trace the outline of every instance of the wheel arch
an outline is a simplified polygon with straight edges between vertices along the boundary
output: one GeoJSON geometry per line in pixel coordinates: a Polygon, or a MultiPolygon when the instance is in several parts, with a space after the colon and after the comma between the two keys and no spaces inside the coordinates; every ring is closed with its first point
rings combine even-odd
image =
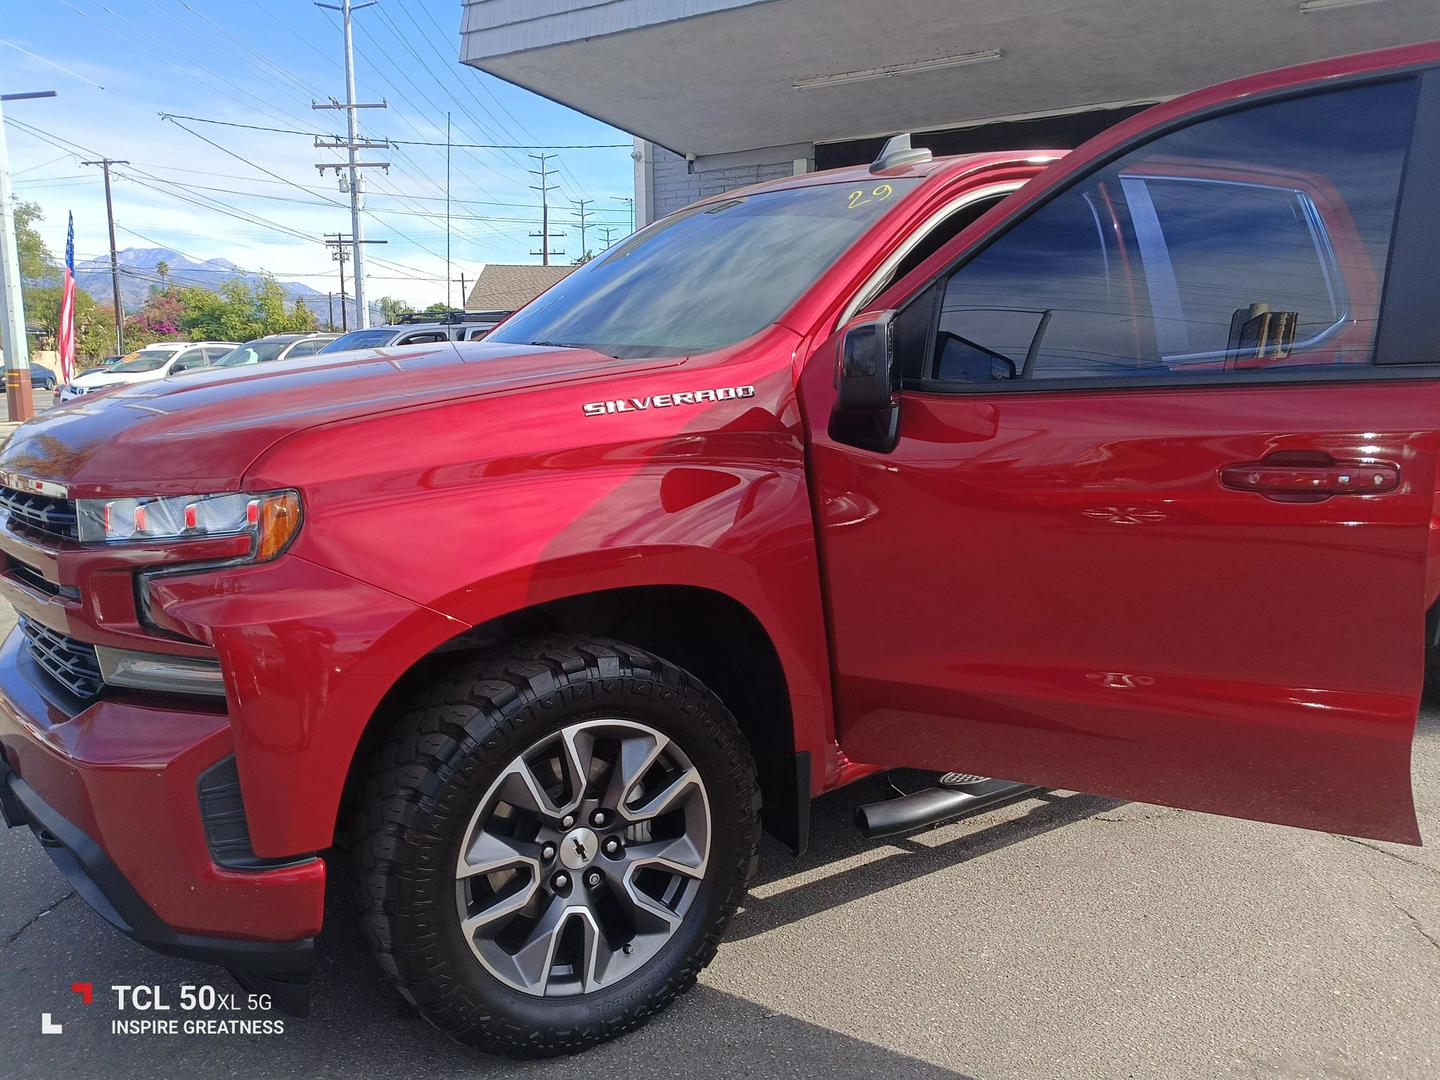
{"type": "MultiPolygon", "coordinates": [[[[785,668],[773,637],[754,611],[727,593],[701,586],[654,584],[606,589],[557,597],[491,617],[432,647],[401,672],[363,727],[349,763],[344,799],[352,798],[365,761],[382,738],[394,707],[437,666],[466,654],[498,647],[506,641],[556,633],[609,637],[646,650],[690,672],[721,698],[733,713],[754,757],[763,799],[762,822],[764,829],[799,853],[807,845],[811,788],[812,740],[799,732],[785,668]]],[[[337,807],[337,827],[343,819],[343,809],[337,807]]]]}

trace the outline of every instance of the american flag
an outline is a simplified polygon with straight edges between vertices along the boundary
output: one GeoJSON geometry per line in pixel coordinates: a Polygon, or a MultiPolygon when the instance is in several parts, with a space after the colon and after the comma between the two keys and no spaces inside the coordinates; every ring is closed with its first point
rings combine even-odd
{"type": "Polygon", "coordinates": [[[59,379],[62,384],[70,383],[74,376],[75,346],[74,321],[74,234],[73,212],[69,216],[69,221],[65,257],[65,270],[62,299],[60,307],[58,334],[59,368],[59,379]]]}

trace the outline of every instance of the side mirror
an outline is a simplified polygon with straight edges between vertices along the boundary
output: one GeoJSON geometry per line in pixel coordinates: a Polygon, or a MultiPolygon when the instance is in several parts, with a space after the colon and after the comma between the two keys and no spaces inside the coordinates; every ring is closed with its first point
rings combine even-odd
{"type": "Polygon", "coordinates": [[[900,408],[896,396],[897,383],[894,352],[893,327],[895,312],[886,311],[847,327],[840,343],[836,374],[836,398],[829,424],[829,436],[837,441],[867,449],[888,452],[893,449],[897,440],[900,408]]]}

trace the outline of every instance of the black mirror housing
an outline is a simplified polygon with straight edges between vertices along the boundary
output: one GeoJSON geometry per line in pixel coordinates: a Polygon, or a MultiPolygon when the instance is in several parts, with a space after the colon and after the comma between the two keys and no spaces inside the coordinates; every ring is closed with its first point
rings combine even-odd
{"type": "Polygon", "coordinates": [[[900,408],[897,398],[898,385],[893,336],[894,311],[885,311],[847,327],[840,342],[836,373],[836,398],[829,422],[829,435],[836,441],[882,452],[892,451],[897,440],[900,408]]]}

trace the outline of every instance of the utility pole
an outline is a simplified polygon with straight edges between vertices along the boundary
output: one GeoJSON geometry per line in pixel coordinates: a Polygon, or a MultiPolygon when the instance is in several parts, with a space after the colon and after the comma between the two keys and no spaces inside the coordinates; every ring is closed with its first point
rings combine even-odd
{"type": "MultiPolygon", "coordinates": [[[[353,5],[351,0],[343,0],[339,5],[319,3],[315,6],[341,12],[343,19],[344,60],[346,83],[346,100],[344,104],[333,100],[328,103],[311,103],[314,109],[344,109],[347,114],[347,139],[345,143],[316,141],[316,148],[346,149],[348,153],[348,184],[350,197],[355,288],[358,328],[369,327],[369,315],[365,292],[362,208],[363,199],[362,168],[381,167],[388,172],[389,162],[362,162],[357,159],[357,151],[365,149],[389,149],[388,141],[374,142],[360,139],[356,110],[363,108],[386,108],[388,103],[357,103],[356,98],[352,32],[352,12],[374,5],[375,0],[353,5]]],[[[334,167],[338,174],[341,166],[317,165],[322,175],[327,167],[334,167]]]]}
{"type": "Polygon", "coordinates": [[[580,232],[581,248],[579,258],[583,261],[588,254],[588,247],[586,241],[587,230],[589,227],[587,206],[593,203],[594,199],[571,200],[576,209],[576,224],[580,232]]]}
{"type": "MultiPolygon", "coordinates": [[[[453,309],[450,292],[451,276],[451,207],[450,201],[451,193],[451,114],[447,110],[446,147],[446,252],[447,308],[453,309]]],[[[462,293],[462,307],[464,298],[462,293]]]]}
{"type": "MultiPolygon", "coordinates": [[[[348,331],[348,317],[346,305],[346,286],[344,265],[347,259],[356,258],[366,244],[387,244],[386,240],[356,239],[344,233],[325,234],[324,242],[327,247],[333,248],[332,259],[339,263],[339,274],[341,298],[342,331],[348,331]]],[[[357,328],[362,329],[368,327],[368,321],[363,321],[363,310],[357,310],[357,328]]],[[[357,304],[359,304],[359,268],[357,264],[356,273],[357,304]]]]}
{"type": "Polygon", "coordinates": [[[616,197],[616,199],[623,204],[627,204],[628,208],[630,223],[629,230],[632,234],[636,229],[635,210],[635,202],[633,197],[622,197],[616,197]]]}
{"type": "Polygon", "coordinates": [[[55,97],[56,91],[36,92],[0,95],[0,344],[4,350],[6,394],[10,421],[24,421],[34,416],[33,397],[30,379],[28,352],[12,193],[8,167],[8,152],[4,135],[3,102],[55,97]]]}
{"type": "Polygon", "coordinates": [[[540,233],[530,232],[530,237],[540,237],[540,250],[530,254],[542,256],[542,265],[549,266],[551,255],[563,257],[564,251],[551,251],[549,243],[550,238],[563,238],[563,233],[550,234],[548,216],[548,192],[555,190],[555,186],[548,183],[550,172],[548,161],[558,155],[544,153],[527,155],[539,162],[540,168],[527,170],[539,178],[540,184],[529,186],[540,193],[542,216],[540,233]]]}
{"type": "Polygon", "coordinates": [[[604,246],[607,251],[613,242],[612,238],[615,227],[606,225],[598,230],[603,234],[604,246]]]}
{"type": "MultiPolygon", "coordinates": [[[[327,330],[333,332],[334,328],[334,292],[327,292],[327,305],[328,311],[327,330]]],[[[342,286],[343,284],[343,269],[342,271],[342,286]]]]}
{"type": "Polygon", "coordinates": [[[460,310],[466,310],[468,305],[468,292],[466,286],[466,276],[462,270],[458,278],[458,282],[461,287],[461,297],[460,310]]]}
{"type": "Polygon", "coordinates": [[[123,334],[123,323],[124,313],[119,284],[119,272],[110,177],[110,166],[129,164],[128,161],[104,158],[96,161],[81,161],[81,165],[98,165],[102,167],[103,174],[109,236],[113,300],[114,300],[116,351],[118,355],[124,355],[123,334]]]}
{"type": "MultiPolygon", "coordinates": [[[[348,320],[345,263],[349,256],[345,246],[344,234],[326,234],[325,240],[326,246],[333,246],[332,260],[338,263],[341,306],[342,332],[348,332],[348,320]]],[[[331,313],[331,321],[333,329],[333,307],[331,313]]]]}

